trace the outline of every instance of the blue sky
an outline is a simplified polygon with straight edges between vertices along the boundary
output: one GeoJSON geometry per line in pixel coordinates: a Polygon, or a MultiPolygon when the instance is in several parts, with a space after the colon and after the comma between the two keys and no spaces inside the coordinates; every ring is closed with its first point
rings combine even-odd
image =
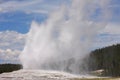
{"type": "Polygon", "coordinates": [[[34,20],[38,22],[42,22],[47,18],[47,14],[55,8],[57,8],[61,3],[62,5],[63,1],[65,2],[63,3],[67,2],[67,0],[66,1],[62,0],[35,0],[37,1],[29,0],[1,0],[0,3],[0,31],[11,30],[9,31],[13,30],[21,33],[27,33],[29,31],[30,27],[32,21],[34,20]],[[16,6],[17,5],[19,6],[16,6]]]}
{"type": "Polygon", "coordinates": [[[45,20],[47,16],[43,14],[27,14],[24,12],[16,11],[18,12],[10,12],[4,13],[0,13],[0,31],[9,30],[14,30],[21,33],[27,33],[29,31],[30,27],[32,21],[34,20],[38,22],[41,22],[45,20]]]}
{"type": "MultiPolygon", "coordinates": [[[[32,21],[34,20],[38,22],[42,22],[46,19],[48,14],[59,7],[59,5],[64,4],[69,4],[71,0],[34,0],[36,1],[32,0],[1,0],[0,3],[0,31],[2,31],[11,30],[16,31],[20,33],[27,33],[29,31],[30,27],[32,21]]],[[[113,11],[113,15],[111,21],[111,22],[118,23],[120,22],[120,0],[112,0],[111,3],[112,6],[110,7],[113,11]]]]}

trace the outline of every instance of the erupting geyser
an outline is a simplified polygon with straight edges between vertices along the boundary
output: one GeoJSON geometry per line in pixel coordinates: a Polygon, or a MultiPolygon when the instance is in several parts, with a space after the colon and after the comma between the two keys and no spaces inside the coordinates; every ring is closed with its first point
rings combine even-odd
{"type": "Polygon", "coordinates": [[[22,53],[20,56],[21,63],[22,63],[24,68],[27,69],[39,69],[52,70],[56,70],[65,71],[73,73],[79,73],[85,70],[82,70],[87,66],[83,66],[84,60],[83,61],[84,58],[90,51],[91,44],[93,43],[94,36],[102,29],[106,26],[109,16],[110,16],[108,12],[109,8],[108,5],[110,0],[72,0],[71,4],[67,5],[62,5],[60,9],[56,11],[49,15],[49,17],[44,23],[40,24],[34,21],[32,23],[30,31],[29,31],[27,39],[26,44],[22,53]]]}

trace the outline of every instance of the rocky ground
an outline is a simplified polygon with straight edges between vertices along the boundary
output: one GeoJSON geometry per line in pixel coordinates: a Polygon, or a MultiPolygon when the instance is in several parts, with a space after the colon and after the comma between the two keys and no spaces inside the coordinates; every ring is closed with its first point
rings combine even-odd
{"type": "Polygon", "coordinates": [[[15,71],[10,73],[6,73],[0,74],[0,80],[120,80],[119,78],[102,78],[94,76],[86,75],[84,75],[78,76],[67,73],[54,71],[49,71],[35,70],[18,70],[20,71],[15,71]]]}

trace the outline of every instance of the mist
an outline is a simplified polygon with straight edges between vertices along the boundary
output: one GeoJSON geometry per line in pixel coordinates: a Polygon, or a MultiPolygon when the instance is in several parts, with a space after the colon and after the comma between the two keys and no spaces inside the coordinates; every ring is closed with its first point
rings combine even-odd
{"type": "Polygon", "coordinates": [[[91,50],[91,48],[94,42],[93,42],[95,35],[96,35],[103,29],[104,29],[108,22],[111,15],[108,6],[111,0],[72,0],[70,4],[68,5],[64,5],[66,4],[61,5],[60,9],[55,11],[51,13],[46,21],[40,24],[35,21],[34,20],[31,24],[31,28],[28,34],[27,35],[27,39],[25,47],[20,56],[20,59],[24,69],[34,69],[51,70],[55,70],[68,72],[73,73],[79,73],[84,72],[87,67],[87,64],[84,63],[84,59],[87,55],[88,56],[91,50]]]}

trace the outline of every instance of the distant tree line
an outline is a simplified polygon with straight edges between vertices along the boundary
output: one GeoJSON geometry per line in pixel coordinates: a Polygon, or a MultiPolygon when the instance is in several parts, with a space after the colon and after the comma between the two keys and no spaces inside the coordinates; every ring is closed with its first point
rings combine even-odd
{"type": "Polygon", "coordinates": [[[101,75],[106,76],[116,76],[114,77],[119,76],[120,76],[120,44],[116,44],[118,45],[115,45],[99,49],[96,50],[91,52],[91,53],[88,59],[88,65],[89,65],[88,69],[89,71],[93,71],[103,69],[104,71],[105,72],[101,75]]]}
{"type": "Polygon", "coordinates": [[[0,64],[0,73],[9,72],[15,71],[21,69],[22,69],[22,65],[20,64],[0,64]]]}

